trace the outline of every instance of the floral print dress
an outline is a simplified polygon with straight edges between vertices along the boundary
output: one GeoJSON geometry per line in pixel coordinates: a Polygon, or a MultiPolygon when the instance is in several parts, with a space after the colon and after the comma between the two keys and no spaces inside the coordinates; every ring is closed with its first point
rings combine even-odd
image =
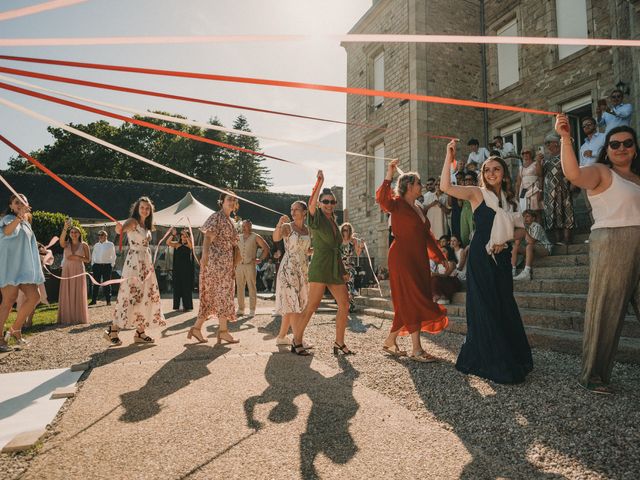
{"type": "Polygon", "coordinates": [[[291,232],[289,236],[284,238],[285,252],[278,271],[276,286],[276,312],[282,315],[290,313],[301,313],[307,305],[308,297],[308,252],[311,245],[311,240],[310,235],[302,235],[294,230],[291,223],[291,232]]]}
{"type": "Polygon", "coordinates": [[[200,229],[204,233],[211,231],[216,233],[216,238],[211,242],[208,251],[202,253],[207,256],[206,268],[200,270],[199,287],[199,295],[200,299],[198,317],[206,319],[214,315],[235,322],[234,290],[235,272],[233,264],[233,247],[238,244],[238,235],[233,223],[221,210],[212,214],[205,222],[200,229]]]}
{"type": "Polygon", "coordinates": [[[122,271],[122,277],[129,279],[120,286],[116,303],[114,325],[121,329],[136,327],[140,330],[152,326],[166,326],[165,320],[161,308],[161,299],[152,259],[149,243],[151,232],[137,224],[135,230],[127,232],[129,250],[122,271]]]}

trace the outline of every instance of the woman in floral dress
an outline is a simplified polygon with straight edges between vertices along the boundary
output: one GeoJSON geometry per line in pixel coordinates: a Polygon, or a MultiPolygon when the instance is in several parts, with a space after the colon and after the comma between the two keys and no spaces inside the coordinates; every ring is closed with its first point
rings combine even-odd
{"type": "Polygon", "coordinates": [[[201,328],[204,322],[213,315],[217,316],[219,325],[216,342],[239,343],[228,331],[228,322],[236,320],[234,301],[234,282],[235,278],[234,257],[234,248],[238,242],[238,235],[230,216],[237,206],[237,198],[231,194],[222,192],[218,201],[220,210],[212,214],[201,227],[201,231],[205,234],[200,265],[199,294],[200,302],[197,320],[193,327],[189,330],[187,338],[195,337],[200,344],[208,341],[201,333],[201,328]]]}
{"type": "Polygon", "coordinates": [[[291,322],[295,315],[301,313],[307,305],[308,295],[308,257],[311,244],[311,239],[309,231],[305,224],[305,220],[307,213],[307,204],[302,201],[296,201],[291,206],[291,213],[292,223],[286,215],[281,218],[275,228],[272,241],[276,242],[283,239],[285,246],[285,252],[278,271],[276,286],[276,312],[282,315],[281,327],[276,341],[276,345],[289,345],[290,341],[287,336],[291,322]]]}
{"type": "Polygon", "coordinates": [[[145,328],[151,326],[165,326],[165,321],[161,308],[161,299],[149,245],[151,233],[154,229],[153,220],[154,207],[149,197],[140,197],[133,205],[131,209],[131,217],[122,224],[116,222],[116,232],[121,235],[127,233],[129,248],[122,272],[122,278],[128,280],[120,285],[116,304],[114,322],[104,334],[113,347],[123,344],[118,335],[120,329],[136,327],[136,331],[134,335],[134,343],[154,343],[154,339],[145,334],[145,328]]]}

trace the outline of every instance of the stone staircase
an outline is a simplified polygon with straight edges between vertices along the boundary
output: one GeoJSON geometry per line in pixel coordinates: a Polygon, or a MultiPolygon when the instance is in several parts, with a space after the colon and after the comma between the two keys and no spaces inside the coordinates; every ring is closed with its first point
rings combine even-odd
{"type": "MultiPolygon", "coordinates": [[[[566,246],[555,246],[552,256],[535,260],[532,280],[514,282],[514,293],[531,345],[537,347],[575,354],[581,353],[589,270],[588,263],[588,244],[579,243],[566,246]]],[[[390,299],[388,281],[382,281],[382,297],[377,288],[363,288],[355,301],[364,313],[384,318],[393,318],[393,307],[390,299]]],[[[640,363],[640,326],[630,306],[624,324],[616,359],[623,362],[640,363]]],[[[466,292],[462,291],[455,294],[450,305],[447,306],[450,322],[449,331],[462,334],[466,334],[466,292]]],[[[587,235],[577,235],[575,240],[583,242],[587,235]]]]}

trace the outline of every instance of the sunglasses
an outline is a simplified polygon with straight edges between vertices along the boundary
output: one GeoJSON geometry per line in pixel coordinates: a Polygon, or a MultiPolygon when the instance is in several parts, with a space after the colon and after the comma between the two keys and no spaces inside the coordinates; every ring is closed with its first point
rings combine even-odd
{"type": "Polygon", "coordinates": [[[337,201],[336,200],[332,200],[324,199],[319,202],[325,205],[336,205],[337,203],[337,201]]]}
{"type": "Polygon", "coordinates": [[[608,143],[609,148],[613,149],[614,150],[618,150],[622,145],[626,148],[630,148],[635,145],[633,139],[627,139],[623,141],[617,141],[615,140],[608,143]]]}
{"type": "Polygon", "coordinates": [[[582,128],[590,127],[591,126],[595,126],[595,124],[590,122],[588,123],[586,123],[582,124],[582,128]]]}
{"type": "Polygon", "coordinates": [[[622,98],[622,95],[618,94],[614,94],[616,95],[611,95],[611,98],[614,99],[618,99],[622,98]]]}
{"type": "Polygon", "coordinates": [[[530,155],[533,153],[530,151],[523,151],[522,150],[521,155],[529,154],[530,155]]]}

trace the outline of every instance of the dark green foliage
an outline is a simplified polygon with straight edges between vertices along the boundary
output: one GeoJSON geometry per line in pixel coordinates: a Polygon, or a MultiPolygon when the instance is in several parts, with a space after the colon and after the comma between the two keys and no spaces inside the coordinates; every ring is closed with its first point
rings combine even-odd
{"type": "MultiPolygon", "coordinates": [[[[37,241],[46,245],[54,236],[59,236],[67,216],[62,213],[54,213],[42,211],[33,211],[32,228],[36,237],[37,241]]],[[[83,239],[85,242],[87,237],[86,231],[82,228],[77,220],[73,219],[73,226],[77,227],[80,231],[83,239]]]]}

